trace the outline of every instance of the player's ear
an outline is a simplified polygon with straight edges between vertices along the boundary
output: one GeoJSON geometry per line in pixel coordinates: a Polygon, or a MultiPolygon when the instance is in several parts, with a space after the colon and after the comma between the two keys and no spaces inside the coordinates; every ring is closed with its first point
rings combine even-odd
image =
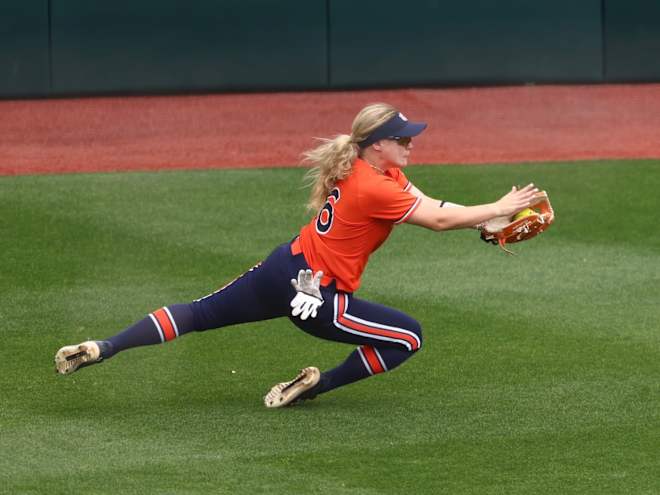
{"type": "Polygon", "coordinates": [[[382,151],[383,147],[382,145],[382,141],[377,141],[373,143],[372,146],[376,151],[382,151]]]}

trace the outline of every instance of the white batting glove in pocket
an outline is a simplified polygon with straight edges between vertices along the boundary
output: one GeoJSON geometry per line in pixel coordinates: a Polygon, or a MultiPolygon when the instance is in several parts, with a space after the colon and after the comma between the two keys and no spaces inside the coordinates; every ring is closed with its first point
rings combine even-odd
{"type": "Polygon", "coordinates": [[[311,269],[303,270],[298,271],[298,279],[291,279],[291,284],[297,292],[295,297],[291,300],[290,305],[292,309],[291,315],[295,317],[299,316],[303,321],[310,317],[316,318],[318,309],[324,303],[320,290],[320,282],[324,272],[318,271],[314,276],[311,269]]]}

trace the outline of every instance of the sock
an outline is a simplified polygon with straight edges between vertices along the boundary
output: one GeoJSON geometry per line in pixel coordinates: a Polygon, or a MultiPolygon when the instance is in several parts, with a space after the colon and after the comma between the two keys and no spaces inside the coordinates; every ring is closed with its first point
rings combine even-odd
{"type": "Polygon", "coordinates": [[[324,393],[334,389],[374,375],[388,371],[394,368],[414,354],[401,349],[391,348],[377,348],[367,345],[359,347],[350,354],[344,363],[333,369],[322,373],[319,383],[313,390],[317,394],[324,393]]]}
{"type": "Polygon", "coordinates": [[[151,313],[145,318],[130,326],[121,332],[107,339],[101,347],[103,359],[109,358],[117,353],[130,348],[167,342],[194,330],[193,312],[189,304],[178,304],[161,308],[151,313]]]}

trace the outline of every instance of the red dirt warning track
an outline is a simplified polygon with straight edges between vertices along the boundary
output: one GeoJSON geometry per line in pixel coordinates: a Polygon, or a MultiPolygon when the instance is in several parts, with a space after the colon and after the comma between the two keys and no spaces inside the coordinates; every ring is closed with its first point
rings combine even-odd
{"type": "Polygon", "coordinates": [[[416,89],[380,91],[237,94],[0,101],[0,175],[196,168],[296,166],[302,151],[314,145],[313,138],[349,132],[353,116],[367,103],[384,100],[398,107],[411,119],[429,122],[429,129],[415,141],[414,163],[483,163],[611,158],[660,158],[660,84],[644,85],[562,86],[538,86],[462,89],[416,89]]]}

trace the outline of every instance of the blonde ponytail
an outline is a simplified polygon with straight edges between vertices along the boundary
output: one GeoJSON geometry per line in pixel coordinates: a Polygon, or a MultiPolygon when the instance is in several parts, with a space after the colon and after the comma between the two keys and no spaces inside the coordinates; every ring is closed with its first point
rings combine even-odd
{"type": "Polygon", "coordinates": [[[312,167],[306,175],[306,179],[312,186],[307,207],[311,210],[316,211],[323,205],[330,192],[337,182],[350,176],[353,164],[360,153],[359,143],[367,138],[372,132],[397,114],[398,110],[390,105],[382,103],[375,103],[365,107],[358,113],[353,122],[351,135],[342,134],[330,139],[320,138],[321,144],[314,148],[303,153],[302,163],[312,167]]]}
{"type": "Polygon", "coordinates": [[[314,149],[304,152],[303,163],[313,166],[306,175],[307,181],[312,184],[309,201],[307,207],[311,210],[316,211],[323,205],[329,193],[337,182],[347,177],[352,169],[352,165],[358,155],[357,145],[353,143],[350,135],[339,135],[332,139],[319,139],[323,142],[314,149]]]}

